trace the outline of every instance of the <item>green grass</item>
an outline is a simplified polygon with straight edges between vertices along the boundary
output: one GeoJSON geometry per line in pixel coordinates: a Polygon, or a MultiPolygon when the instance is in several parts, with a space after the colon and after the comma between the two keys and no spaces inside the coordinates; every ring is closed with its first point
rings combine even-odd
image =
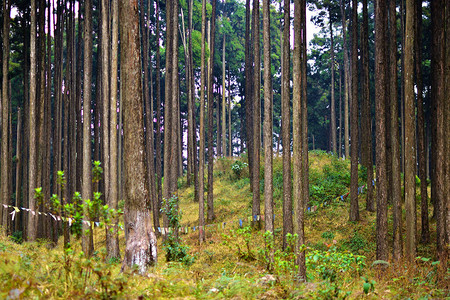
{"type": "MultiPolygon", "coordinates": [[[[416,263],[389,267],[382,272],[372,266],[375,256],[376,213],[364,211],[365,195],[360,195],[361,222],[353,223],[348,221],[349,201],[333,201],[344,189],[348,192],[348,185],[343,184],[349,177],[349,161],[340,161],[327,153],[311,152],[310,159],[311,180],[312,185],[328,184],[331,177],[339,183],[328,189],[324,195],[327,199],[314,199],[319,208],[317,212],[306,212],[305,228],[308,283],[298,284],[295,280],[296,271],[293,262],[293,253],[281,251],[282,229],[282,165],[281,158],[274,158],[275,238],[274,242],[275,260],[273,272],[268,272],[263,231],[255,232],[248,228],[247,218],[251,213],[252,196],[249,189],[248,168],[243,170],[239,177],[230,169],[235,159],[219,159],[215,165],[214,204],[216,219],[206,230],[206,243],[198,244],[198,230],[181,235],[184,244],[189,245],[189,254],[196,259],[190,267],[180,263],[166,262],[161,239],[158,239],[158,265],[152,268],[147,276],[141,276],[132,270],[120,273],[121,262],[105,263],[105,229],[95,229],[96,256],[88,260],[82,256],[80,242],[72,239],[72,252],[63,252],[61,239],[56,248],[51,248],[44,242],[16,244],[10,237],[0,236],[0,298],[50,298],[54,299],[81,298],[108,299],[113,298],[180,299],[252,299],[256,298],[277,299],[283,298],[304,299],[327,299],[347,297],[351,299],[409,299],[444,298],[444,274],[440,274],[442,281],[438,281],[438,265],[433,264],[433,259],[418,259],[416,263]],[[243,221],[244,228],[239,228],[239,218],[243,221]],[[325,201],[329,202],[327,206],[319,207],[325,201]],[[225,223],[225,228],[216,225],[225,223]]],[[[194,203],[194,191],[182,178],[179,182],[179,206],[182,212],[181,224],[190,227],[198,225],[198,203],[194,203]]],[[[418,256],[432,258],[435,244],[418,246],[418,256]]],[[[123,231],[120,238],[122,252],[125,244],[123,231]]],[[[432,224],[432,233],[436,224],[432,224]]]]}

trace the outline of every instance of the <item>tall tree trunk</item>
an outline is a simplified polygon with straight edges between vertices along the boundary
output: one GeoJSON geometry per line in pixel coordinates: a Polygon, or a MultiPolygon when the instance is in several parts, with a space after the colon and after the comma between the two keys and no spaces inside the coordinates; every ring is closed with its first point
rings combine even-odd
{"type": "MultiPolygon", "coordinates": [[[[29,155],[28,164],[29,168],[28,175],[28,195],[29,207],[31,211],[35,211],[36,207],[36,202],[34,198],[34,189],[36,188],[37,160],[37,153],[36,144],[37,140],[36,131],[36,100],[37,96],[36,85],[36,0],[31,0],[31,18],[30,41],[30,88],[29,111],[29,155]]],[[[29,212],[28,215],[27,236],[29,241],[34,241],[36,238],[37,220],[37,216],[29,212]]],[[[5,127],[4,123],[2,127],[5,127]]]]}
{"type": "Polygon", "coordinates": [[[154,211],[154,224],[155,228],[159,227],[159,212],[161,207],[162,199],[162,180],[161,151],[161,95],[160,62],[160,47],[159,43],[160,39],[159,1],[156,1],[156,17],[156,61],[155,82],[156,104],[156,143],[155,147],[156,171],[157,201],[157,205],[154,211]]]}
{"type": "Polygon", "coordinates": [[[406,23],[405,32],[406,36],[405,45],[405,73],[404,77],[405,101],[405,173],[404,177],[405,193],[406,223],[406,240],[405,247],[406,257],[410,262],[414,261],[416,254],[416,227],[415,178],[416,172],[415,168],[416,162],[415,122],[414,71],[414,58],[413,54],[414,48],[414,0],[406,0],[406,23]]]}
{"type": "MultiPolygon", "coordinates": [[[[86,0],[85,5],[84,39],[84,68],[83,91],[83,151],[82,198],[85,200],[92,199],[92,176],[91,139],[91,97],[92,89],[91,85],[92,63],[92,0],[86,0]]],[[[91,256],[93,252],[93,237],[89,227],[87,224],[83,223],[82,249],[86,256],[91,256]]],[[[85,215],[89,214],[88,213],[86,205],[83,209],[85,215]]]]}
{"type": "Polygon", "coordinates": [[[290,144],[291,140],[290,135],[290,0],[284,0],[284,25],[283,29],[282,60],[282,86],[281,94],[282,128],[283,172],[283,247],[285,250],[287,246],[286,235],[293,233],[292,208],[292,190],[291,167],[291,155],[290,144]]]}
{"type": "Polygon", "coordinates": [[[188,135],[191,140],[192,164],[192,168],[194,179],[194,202],[198,202],[198,191],[199,187],[198,176],[197,149],[197,130],[195,113],[196,109],[195,104],[195,88],[194,67],[193,52],[192,43],[193,21],[193,1],[189,1],[188,9],[188,42],[189,64],[189,73],[190,93],[189,97],[190,105],[190,113],[189,111],[190,122],[189,123],[191,127],[190,130],[191,134],[188,135]]]}
{"type": "Polygon", "coordinates": [[[362,62],[362,92],[361,115],[361,125],[362,129],[361,140],[361,149],[362,165],[366,168],[367,174],[367,180],[366,184],[367,188],[366,193],[366,210],[372,212],[376,211],[373,198],[373,169],[372,136],[372,125],[371,104],[369,84],[370,80],[369,75],[369,42],[368,35],[369,31],[368,22],[368,15],[367,0],[363,0],[363,21],[361,38],[362,62]]]}
{"type": "MultiPolygon", "coordinates": [[[[16,149],[16,179],[15,202],[15,206],[20,208],[22,196],[21,198],[22,175],[22,144],[22,111],[21,107],[18,107],[17,116],[17,127],[16,142],[17,140],[16,149]]],[[[21,220],[20,216],[16,216],[14,222],[14,231],[21,231],[21,220]]]]}
{"type": "Polygon", "coordinates": [[[229,147],[228,145],[229,151],[228,153],[230,157],[233,157],[232,136],[232,125],[231,108],[231,104],[232,100],[231,95],[231,80],[230,67],[228,64],[228,141],[229,147]]]}
{"type": "Polygon", "coordinates": [[[352,47],[351,66],[352,70],[351,72],[352,82],[351,86],[352,90],[351,103],[351,175],[350,198],[350,221],[359,221],[358,186],[358,114],[359,112],[358,105],[358,35],[357,31],[358,27],[357,0],[352,0],[352,47]]]}
{"type": "Polygon", "coordinates": [[[437,246],[436,250],[438,259],[442,260],[444,268],[447,260],[447,250],[445,244],[446,236],[445,232],[446,202],[444,198],[444,139],[445,135],[444,130],[444,104],[449,100],[444,98],[444,91],[445,85],[444,78],[445,74],[444,70],[445,58],[445,33],[443,25],[445,21],[445,8],[444,1],[441,0],[431,1],[432,40],[431,59],[431,68],[432,72],[431,76],[432,88],[431,97],[432,95],[432,107],[434,116],[432,124],[434,125],[435,137],[432,148],[434,161],[434,175],[432,179],[431,194],[434,199],[435,205],[436,227],[436,240],[437,246]]]}
{"type": "Polygon", "coordinates": [[[180,168],[182,168],[182,164],[179,160],[179,152],[181,151],[180,124],[179,99],[178,64],[178,22],[179,24],[178,12],[179,2],[177,0],[173,2],[172,19],[173,17],[172,24],[173,27],[172,32],[172,67],[173,69],[171,82],[172,90],[172,107],[171,111],[172,115],[171,119],[172,123],[171,129],[172,147],[170,155],[171,166],[176,166],[170,168],[171,172],[171,177],[170,181],[171,187],[171,192],[175,193],[177,189],[177,179],[179,175],[180,168]]]}
{"type": "Polygon", "coordinates": [[[202,16],[201,39],[201,71],[200,94],[200,104],[199,137],[199,187],[198,191],[199,207],[199,242],[201,243],[205,240],[204,227],[205,223],[204,208],[204,171],[205,149],[205,130],[204,126],[205,114],[205,98],[206,76],[205,64],[206,56],[205,52],[206,18],[206,0],[202,0],[202,16]]]}
{"type": "MultiPolygon", "coordinates": [[[[226,35],[224,32],[223,36],[222,57],[222,125],[222,153],[225,158],[227,155],[226,131],[226,93],[225,62],[225,53],[226,39],[226,35]]],[[[223,4],[224,6],[223,18],[225,21],[227,17],[226,14],[225,6],[226,4],[226,0],[224,0],[223,4]]]]}
{"type": "Polygon", "coordinates": [[[349,66],[349,62],[347,46],[347,37],[346,29],[347,25],[345,13],[345,9],[343,0],[340,0],[340,7],[342,19],[342,30],[343,40],[344,62],[344,141],[345,155],[345,159],[348,159],[350,154],[349,139],[349,106],[350,81],[349,66]]]}
{"type": "Polygon", "coordinates": [[[339,135],[338,140],[339,140],[338,144],[339,148],[339,158],[343,157],[342,156],[342,66],[339,66],[339,135]]]}
{"type": "Polygon", "coordinates": [[[390,131],[389,136],[391,143],[391,155],[392,157],[390,161],[391,165],[391,188],[390,192],[393,206],[393,257],[394,261],[399,261],[402,256],[402,210],[400,166],[400,151],[399,147],[400,143],[399,136],[398,112],[397,85],[397,50],[396,33],[397,35],[396,8],[395,1],[390,1],[389,4],[389,56],[390,65],[389,70],[389,77],[390,81],[389,85],[390,91],[389,90],[390,119],[386,119],[390,124],[390,131]]]}
{"type": "Polygon", "coordinates": [[[141,76],[139,23],[138,8],[135,1],[119,1],[119,15],[121,50],[121,76],[123,92],[124,124],[124,156],[125,186],[125,220],[126,246],[122,268],[137,265],[139,273],[143,274],[147,272],[149,265],[156,263],[157,257],[156,237],[152,229],[150,212],[147,208],[150,202],[146,172],[144,149],[143,112],[141,108],[143,106],[141,76]]]}
{"type": "MultiPolygon", "coordinates": [[[[9,130],[8,126],[10,117],[10,105],[8,71],[9,73],[9,54],[10,48],[9,44],[10,18],[11,3],[10,0],[5,0],[3,3],[3,30],[2,34],[3,38],[2,75],[2,95],[0,100],[1,104],[2,121],[1,145],[1,155],[2,159],[1,168],[1,201],[3,205],[11,205],[10,204],[11,195],[8,192],[11,171],[10,164],[11,157],[9,157],[9,130]]],[[[0,208],[2,219],[3,230],[9,233],[10,229],[8,226],[8,210],[3,206],[0,208]]]]}
{"type": "Polygon", "coordinates": [[[253,175],[253,191],[252,212],[253,224],[255,228],[259,229],[261,226],[261,222],[256,222],[255,218],[260,215],[260,160],[261,138],[261,110],[260,87],[261,68],[260,63],[260,14],[259,1],[253,1],[253,26],[252,30],[253,38],[254,61],[253,84],[253,139],[254,143],[253,156],[253,167],[252,171],[253,175]]]}
{"type": "Polygon", "coordinates": [[[294,14],[294,40],[293,63],[293,138],[293,172],[294,176],[293,181],[293,197],[294,223],[294,232],[297,236],[296,250],[297,258],[296,264],[299,266],[298,273],[300,281],[306,281],[305,252],[301,251],[301,247],[304,243],[304,211],[303,190],[302,186],[304,178],[302,178],[302,145],[303,141],[302,136],[301,111],[302,107],[301,90],[302,83],[301,68],[301,26],[302,22],[301,17],[301,12],[302,8],[305,4],[305,0],[294,0],[295,7],[294,14]]]}
{"type": "MultiPolygon", "coordinates": [[[[264,174],[265,223],[265,231],[273,233],[274,232],[273,207],[273,111],[272,88],[271,59],[270,50],[271,46],[270,31],[270,13],[269,0],[263,0],[263,13],[264,57],[264,161],[265,165],[264,174]]],[[[273,246],[269,255],[269,263],[273,264],[273,246]]],[[[271,269],[272,265],[268,267],[271,269]]]]}
{"type": "MultiPolygon", "coordinates": [[[[378,88],[375,93],[376,115],[376,154],[377,214],[377,231],[376,239],[377,243],[376,256],[378,260],[388,260],[387,227],[387,189],[386,158],[386,114],[385,116],[386,90],[383,88],[378,88]]],[[[375,5],[375,62],[375,86],[384,88],[387,84],[386,75],[386,45],[385,36],[387,19],[386,12],[386,0],[376,0],[375,5]]]]}
{"type": "MultiPolygon", "coordinates": [[[[450,9],[447,4],[445,11],[446,15],[445,16],[445,47],[446,51],[445,56],[445,84],[444,99],[450,99],[450,28],[450,9]]],[[[445,141],[444,152],[447,156],[443,159],[446,162],[445,167],[445,175],[444,182],[450,182],[450,115],[450,106],[449,101],[445,101],[444,114],[444,126],[445,124],[444,133],[445,134],[444,141],[445,141]]],[[[446,244],[449,245],[450,243],[450,201],[446,200],[447,206],[447,213],[445,217],[446,221],[446,244]]],[[[444,192],[443,199],[450,199],[450,188],[447,183],[444,187],[444,192]]],[[[447,246],[447,258],[450,251],[447,246]]]]}
{"type": "MultiPolygon", "coordinates": [[[[110,113],[112,104],[110,104],[110,89],[109,91],[111,77],[110,70],[110,43],[109,20],[109,0],[101,0],[101,32],[102,36],[101,43],[101,70],[102,74],[101,89],[102,114],[101,125],[101,139],[102,143],[101,147],[103,171],[104,195],[105,202],[110,206],[112,205],[110,197],[110,182],[111,178],[110,167],[110,139],[109,135],[110,131],[109,127],[110,123],[110,113]]],[[[112,246],[110,241],[111,235],[107,233],[106,238],[107,250],[112,246]]]]}
{"type": "Polygon", "coordinates": [[[427,138],[425,127],[425,117],[423,91],[422,70],[422,0],[415,1],[416,16],[415,21],[415,36],[415,68],[416,74],[417,96],[417,136],[418,158],[418,168],[419,178],[421,182],[420,186],[421,210],[421,242],[425,244],[429,243],[430,237],[428,213],[428,196],[427,185],[426,158],[427,150],[426,152],[427,138]]]}
{"type": "Polygon", "coordinates": [[[208,183],[207,206],[207,220],[211,221],[215,219],[214,209],[213,202],[213,166],[214,162],[213,139],[213,105],[214,101],[213,88],[213,79],[214,51],[215,35],[216,13],[216,0],[212,0],[211,32],[210,51],[210,60],[208,76],[209,76],[208,83],[208,183]]]}
{"type": "MultiPolygon", "coordinates": [[[[172,85],[171,87],[173,69],[172,66],[172,50],[173,46],[172,39],[173,33],[172,18],[173,2],[168,2],[166,6],[166,56],[165,92],[164,115],[164,183],[163,198],[167,200],[172,197],[170,179],[171,181],[171,173],[170,169],[174,167],[171,163],[170,156],[170,152],[173,151],[172,147],[171,128],[173,124],[172,119],[171,106],[172,108],[172,85]]],[[[169,227],[167,216],[165,213],[163,216],[164,227],[169,227]]]]}
{"type": "Polygon", "coordinates": [[[331,10],[330,8],[329,15],[330,36],[331,42],[330,54],[331,60],[331,114],[330,118],[331,122],[331,137],[332,151],[335,155],[337,152],[337,143],[336,120],[335,97],[335,71],[334,50],[333,27],[333,23],[331,19],[331,10]]]}
{"type": "Polygon", "coordinates": [[[246,0],[246,18],[245,41],[245,99],[245,120],[246,124],[245,128],[245,134],[247,153],[249,173],[250,185],[250,189],[252,193],[254,191],[253,186],[253,150],[254,146],[253,133],[253,95],[253,75],[252,77],[253,69],[253,61],[252,42],[250,29],[251,17],[250,4],[250,0],[246,0]]]}
{"type": "MultiPolygon", "coordinates": [[[[118,123],[117,118],[117,104],[118,82],[118,40],[119,36],[118,27],[119,12],[118,5],[118,0],[113,0],[111,13],[112,15],[112,41],[111,64],[111,75],[110,108],[110,143],[109,147],[110,157],[110,190],[109,207],[113,209],[117,210],[119,197],[117,169],[118,167],[117,140],[118,135],[117,128],[118,123]]],[[[118,219],[113,220],[115,225],[111,230],[107,230],[107,254],[108,259],[120,257],[119,245],[118,228],[117,229],[118,219]]],[[[151,158],[152,161],[153,156],[151,158]]]]}

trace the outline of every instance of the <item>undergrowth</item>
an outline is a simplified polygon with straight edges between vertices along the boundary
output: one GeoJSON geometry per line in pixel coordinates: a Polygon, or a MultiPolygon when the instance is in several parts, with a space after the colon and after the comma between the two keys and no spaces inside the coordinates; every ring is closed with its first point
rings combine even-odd
{"type": "MultiPolygon", "coordinates": [[[[269,240],[263,231],[252,231],[248,218],[251,212],[247,159],[220,159],[215,166],[214,207],[217,219],[210,227],[206,227],[206,243],[198,244],[198,231],[193,231],[193,227],[198,225],[198,204],[193,201],[193,186],[186,186],[185,179],[180,180],[178,198],[174,197],[168,200],[167,212],[173,217],[170,222],[174,228],[186,226],[190,228],[187,234],[173,235],[164,243],[158,237],[158,252],[168,254],[143,277],[132,269],[124,273],[120,272],[121,265],[119,260],[107,261],[105,249],[105,229],[94,228],[95,255],[87,259],[81,252],[81,246],[75,235],[71,236],[71,248],[64,250],[61,239],[55,248],[44,241],[30,243],[21,241],[21,234],[17,233],[10,237],[0,236],[0,298],[81,299],[121,299],[125,298],[162,299],[182,298],[193,299],[252,299],[256,298],[277,299],[283,298],[300,299],[402,299],[407,298],[418,299],[444,298],[449,296],[444,284],[449,278],[449,270],[440,270],[440,264],[430,254],[434,253],[434,245],[418,245],[418,257],[412,264],[390,265],[381,270],[374,264],[375,254],[376,214],[365,211],[361,205],[361,221],[357,223],[348,222],[348,201],[334,201],[335,197],[349,191],[349,163],[322,152],[311,152],[310,157],[310,175],[311,205],[330,204],[305,214],[305,245],[300,247],[306,253],[307,283],[301,284],[296,281],[297,269],[295,265],[295,236],[288,235],[286,249],[282,249],[282,211],[282,160],[277,156],[274,161],[275,234],[269,240]],[[266,246],[269,242],[273,255],[269,255],[266,246]],[[231,166],[239,166],[240,171],[233,170],[231,166]]],[[[124,250],[124,233],[120,232],[120,249],[124,250]]],[[[366,199],[363,193],[360,197],[360,204],[366,199]]]]}

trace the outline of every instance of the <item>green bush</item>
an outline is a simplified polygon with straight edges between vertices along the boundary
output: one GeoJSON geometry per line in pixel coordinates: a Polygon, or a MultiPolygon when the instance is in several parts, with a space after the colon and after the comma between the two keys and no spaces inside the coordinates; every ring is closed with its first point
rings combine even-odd
{"type": "Polygon", "coordinates": [[[189,248],[187,245],[184,245],[178,235],[178,228],[179,230],[182,215],[178,207],[178,197],[174,195],[168,199],[164,199],[163,206],[162,204],[161,212],[167,216],[171,230],[166,234],[166,238],[163,243],[163,248],[166,253],[166,261],[180,262],[187,266],[193,265],[195,258],[188,254],[189,248]]]}
{"type": "Polygon", "coordinates": [[[248,167],[248,164],[239,160],[237,160],[231,165],[231,169],[234,173],[238,179],[240,179],[243,172],[246,167],[248,167]]]}

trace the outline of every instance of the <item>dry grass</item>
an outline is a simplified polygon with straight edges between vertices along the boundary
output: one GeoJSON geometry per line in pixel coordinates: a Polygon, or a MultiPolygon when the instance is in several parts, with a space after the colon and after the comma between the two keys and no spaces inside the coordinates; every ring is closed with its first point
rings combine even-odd
{"type": "MultiPolygon", "coordinates": [[[[104,258],[105,229],[95,228],[96,259],[87,260],[77,255],[81,249],[79,241],[72,241],[73,254],[64,256],[61,239],[57,247],[51,249],[44,243],[25,243],[18,245],[5,236],[0,237],[0,279],[4,283],[0,288],[0,297],[37,298],[65,299],[70,298],[137,298],[141,296],[150,299],[252,299],[256,298],[273,299],[287,298],[302,299],[322,299],[334,294],[327,290],[329,283],[318,277],[303,285],[296,284],[290,274],[275,270],[275,282],[267,281],[268,273],[264,259],[264,241],[262,232],[253,232],[249,239],[249,248],[255,259],[245,259],[238,255],[238,247],[245,252],[245,237],[239,230],[239,218],[247,226],[247,217],[251,214],[250,204],[252,199],[247,179],[237,179],[230,170],[233,160],[218,160],[215,170],[214,197],[215,211],[217,218],[206,231],[207,242],[198,244],[198,230],[181,235],[183,242],[190,247],[189,253],[196,258],[191,266],[165,261],[161,238],[158,239],[158,265],[146,276],[137,275],[131,271],[120,273],[120,263],[106,264],[104,258]],[[95,272],[96,267],[108,283],[109,291],[102,288],[102,278],[95,272]],[[216,227],[226,221],[225,227],[216,227]]],[[[315,212],[306,212],[305,229],[307,252],[317,249],[326,251],[331,243],[341,253],[351,252],[353,246],[365,245],[356,252],[365,256],[367,266],[361,275],[376,281],[375,291],[365,294],[362,287],[364,281],[355,274],[340,273],[338,279],[341,296],[350,291],[349,299],[401,299],[409,297],[413,299],[424,297],[444,298],[443,272],[439,281],[431,260],[427,262],[420,261],[416,264],[402,264],[379,271],[370,266],[375,259],[375,213],[369,213],[362,209],[365,200],[363,194],[360,198],[361,221],[355,224],[348,221],[348,202],[336,202],[315,212]]],[[[193,187],[187,187],[181,179],[179,193],[179,206],[183,213],[182,226],[197,226],[198,218],[198,204],[193,201],[193,187]]],[[[310,158],[310,167],[320,171],[331,159],[328,155],[311,153],[310,158]]],[[[275,207],[275,222],[276,230],[275,249],[281,249],[281,204],[275,207]]],[[[432,257],[434,245],[418,245],[419,256],[432,257]]],[[[280,168],[281,158],[275,158],[274,172],[280,168]]],[[[120,235],[121,251],[125,243],[123,231],[120,235]]],[[[312,274],[318,270],[308,270],[312,274]]]]}

